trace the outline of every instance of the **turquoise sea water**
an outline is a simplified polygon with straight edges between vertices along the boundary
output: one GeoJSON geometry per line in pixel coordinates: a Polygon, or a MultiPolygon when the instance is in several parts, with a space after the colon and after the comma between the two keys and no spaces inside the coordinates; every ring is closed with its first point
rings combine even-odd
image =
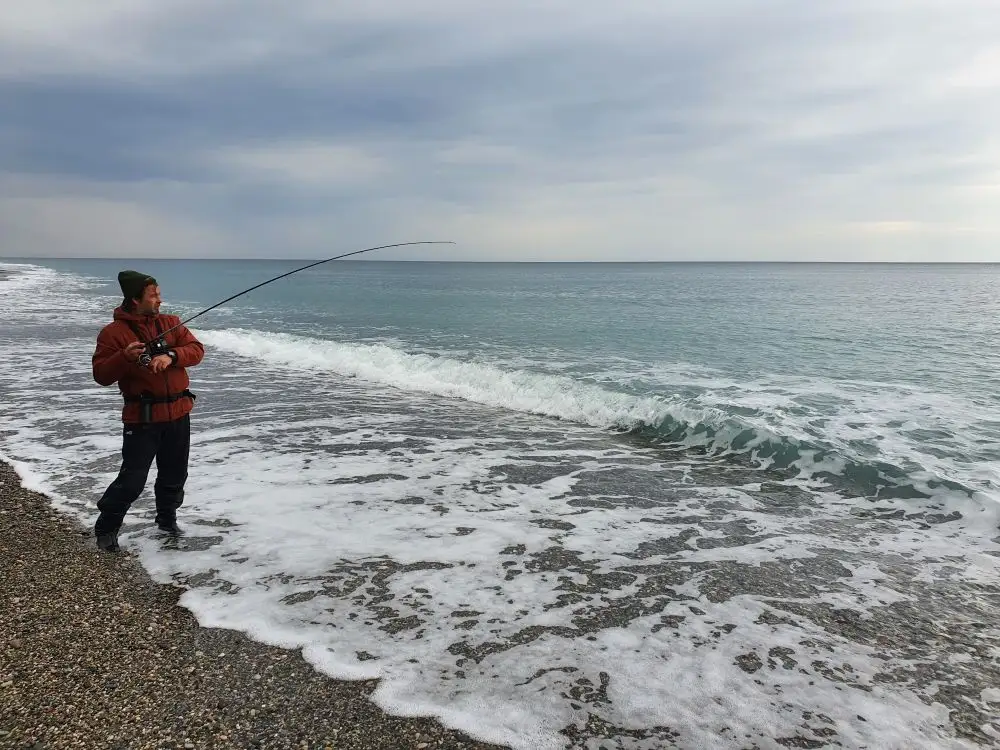
{"type": "MultiPolygon", "coordinates": [[[[776,747],[833,737],[845,747],[958,747],[995,742],[1000,735],[998,517],[1000,498],[1000,267],[984,265],[654,264],[470,264],[337,261],[278,281],[199,318],[190,325],[207,346],[206,362],[191,373],[198,400],[187,517],[198,532],[179,548],[167,547],[149,528],[149,497],[137,502],[124,538],[154,574],[190,587],[184,600],[206,624],[222,624],[304,651],[319,668],[338,676],[382,676],[378,700],[388,711],[429,713],[483,737],[521,747],[776,747]]],[[[88,378],[93,339],[119,298],[115,273],[128,266],[157,276],[167,310],[185,316],[302,263],[270,261],[0,261],[0,310],[5,322],[0,338],[0,449],[33,482],[85,519],[116,468],[118,400],[88,378]]]]}

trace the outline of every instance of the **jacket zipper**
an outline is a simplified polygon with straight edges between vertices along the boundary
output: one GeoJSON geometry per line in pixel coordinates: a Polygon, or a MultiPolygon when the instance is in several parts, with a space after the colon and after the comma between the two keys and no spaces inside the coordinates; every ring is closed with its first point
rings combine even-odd
{"type": "MultiPolygon", "coordinates": [[[[166,368],[163,371],[163,377],[165,385],[165,393],[168,398],[171,396],[169,381],[169,376],[166,368]]],[[[173,403],[169,402],[164,404],[167,411],[167,421],[172,421],[172,415],[173,403]]],[[[160,329],[158,324],[156,326],[158,339],[160,336],[160,329]]]]}

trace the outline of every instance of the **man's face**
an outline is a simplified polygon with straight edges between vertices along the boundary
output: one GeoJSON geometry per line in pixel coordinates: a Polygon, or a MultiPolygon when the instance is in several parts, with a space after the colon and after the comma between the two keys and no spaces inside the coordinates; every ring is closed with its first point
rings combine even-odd
{"type": "Polygon", "coordinates": [[[143,295],[136,304],[136,313],[143,315],[153,315],[158,314],[161,303],[160,290],[159,286],[155,285],[147,285],[143,291],[143,295]]]}

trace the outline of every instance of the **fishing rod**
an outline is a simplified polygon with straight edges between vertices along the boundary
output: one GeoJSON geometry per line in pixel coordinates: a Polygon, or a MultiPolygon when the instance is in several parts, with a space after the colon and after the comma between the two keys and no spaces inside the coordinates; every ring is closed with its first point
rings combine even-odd
{"type": "Polygon", "coordinates": [[[294,274],[328,262],[376,250],[406,246],[436,244],[457,244],[452,241],[414,241],[377,246],[342,254],[315,262],[282,274],[267,280],[227,298],[199,312],[161,333],[154,339],[144,343],[146,347],[139,359],[139,363],[144,366],[148,365],[154,356],[165,354],[168,348],[165,339],[166,335],[200,316],[248,293],[273,282],[294,274]]]}

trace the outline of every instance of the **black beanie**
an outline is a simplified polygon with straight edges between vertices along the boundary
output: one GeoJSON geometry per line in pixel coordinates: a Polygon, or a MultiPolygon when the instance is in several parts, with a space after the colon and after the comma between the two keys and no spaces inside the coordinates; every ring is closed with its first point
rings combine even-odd
{"type": "Polygon", "coordinates": [[[123,270],[118,275],[118,281],[123,293],[125,300],[131,301],[142,297],[144,288],[149,285],[156,285],[157,283],[153,277],[131,270],[123,270]]]}

